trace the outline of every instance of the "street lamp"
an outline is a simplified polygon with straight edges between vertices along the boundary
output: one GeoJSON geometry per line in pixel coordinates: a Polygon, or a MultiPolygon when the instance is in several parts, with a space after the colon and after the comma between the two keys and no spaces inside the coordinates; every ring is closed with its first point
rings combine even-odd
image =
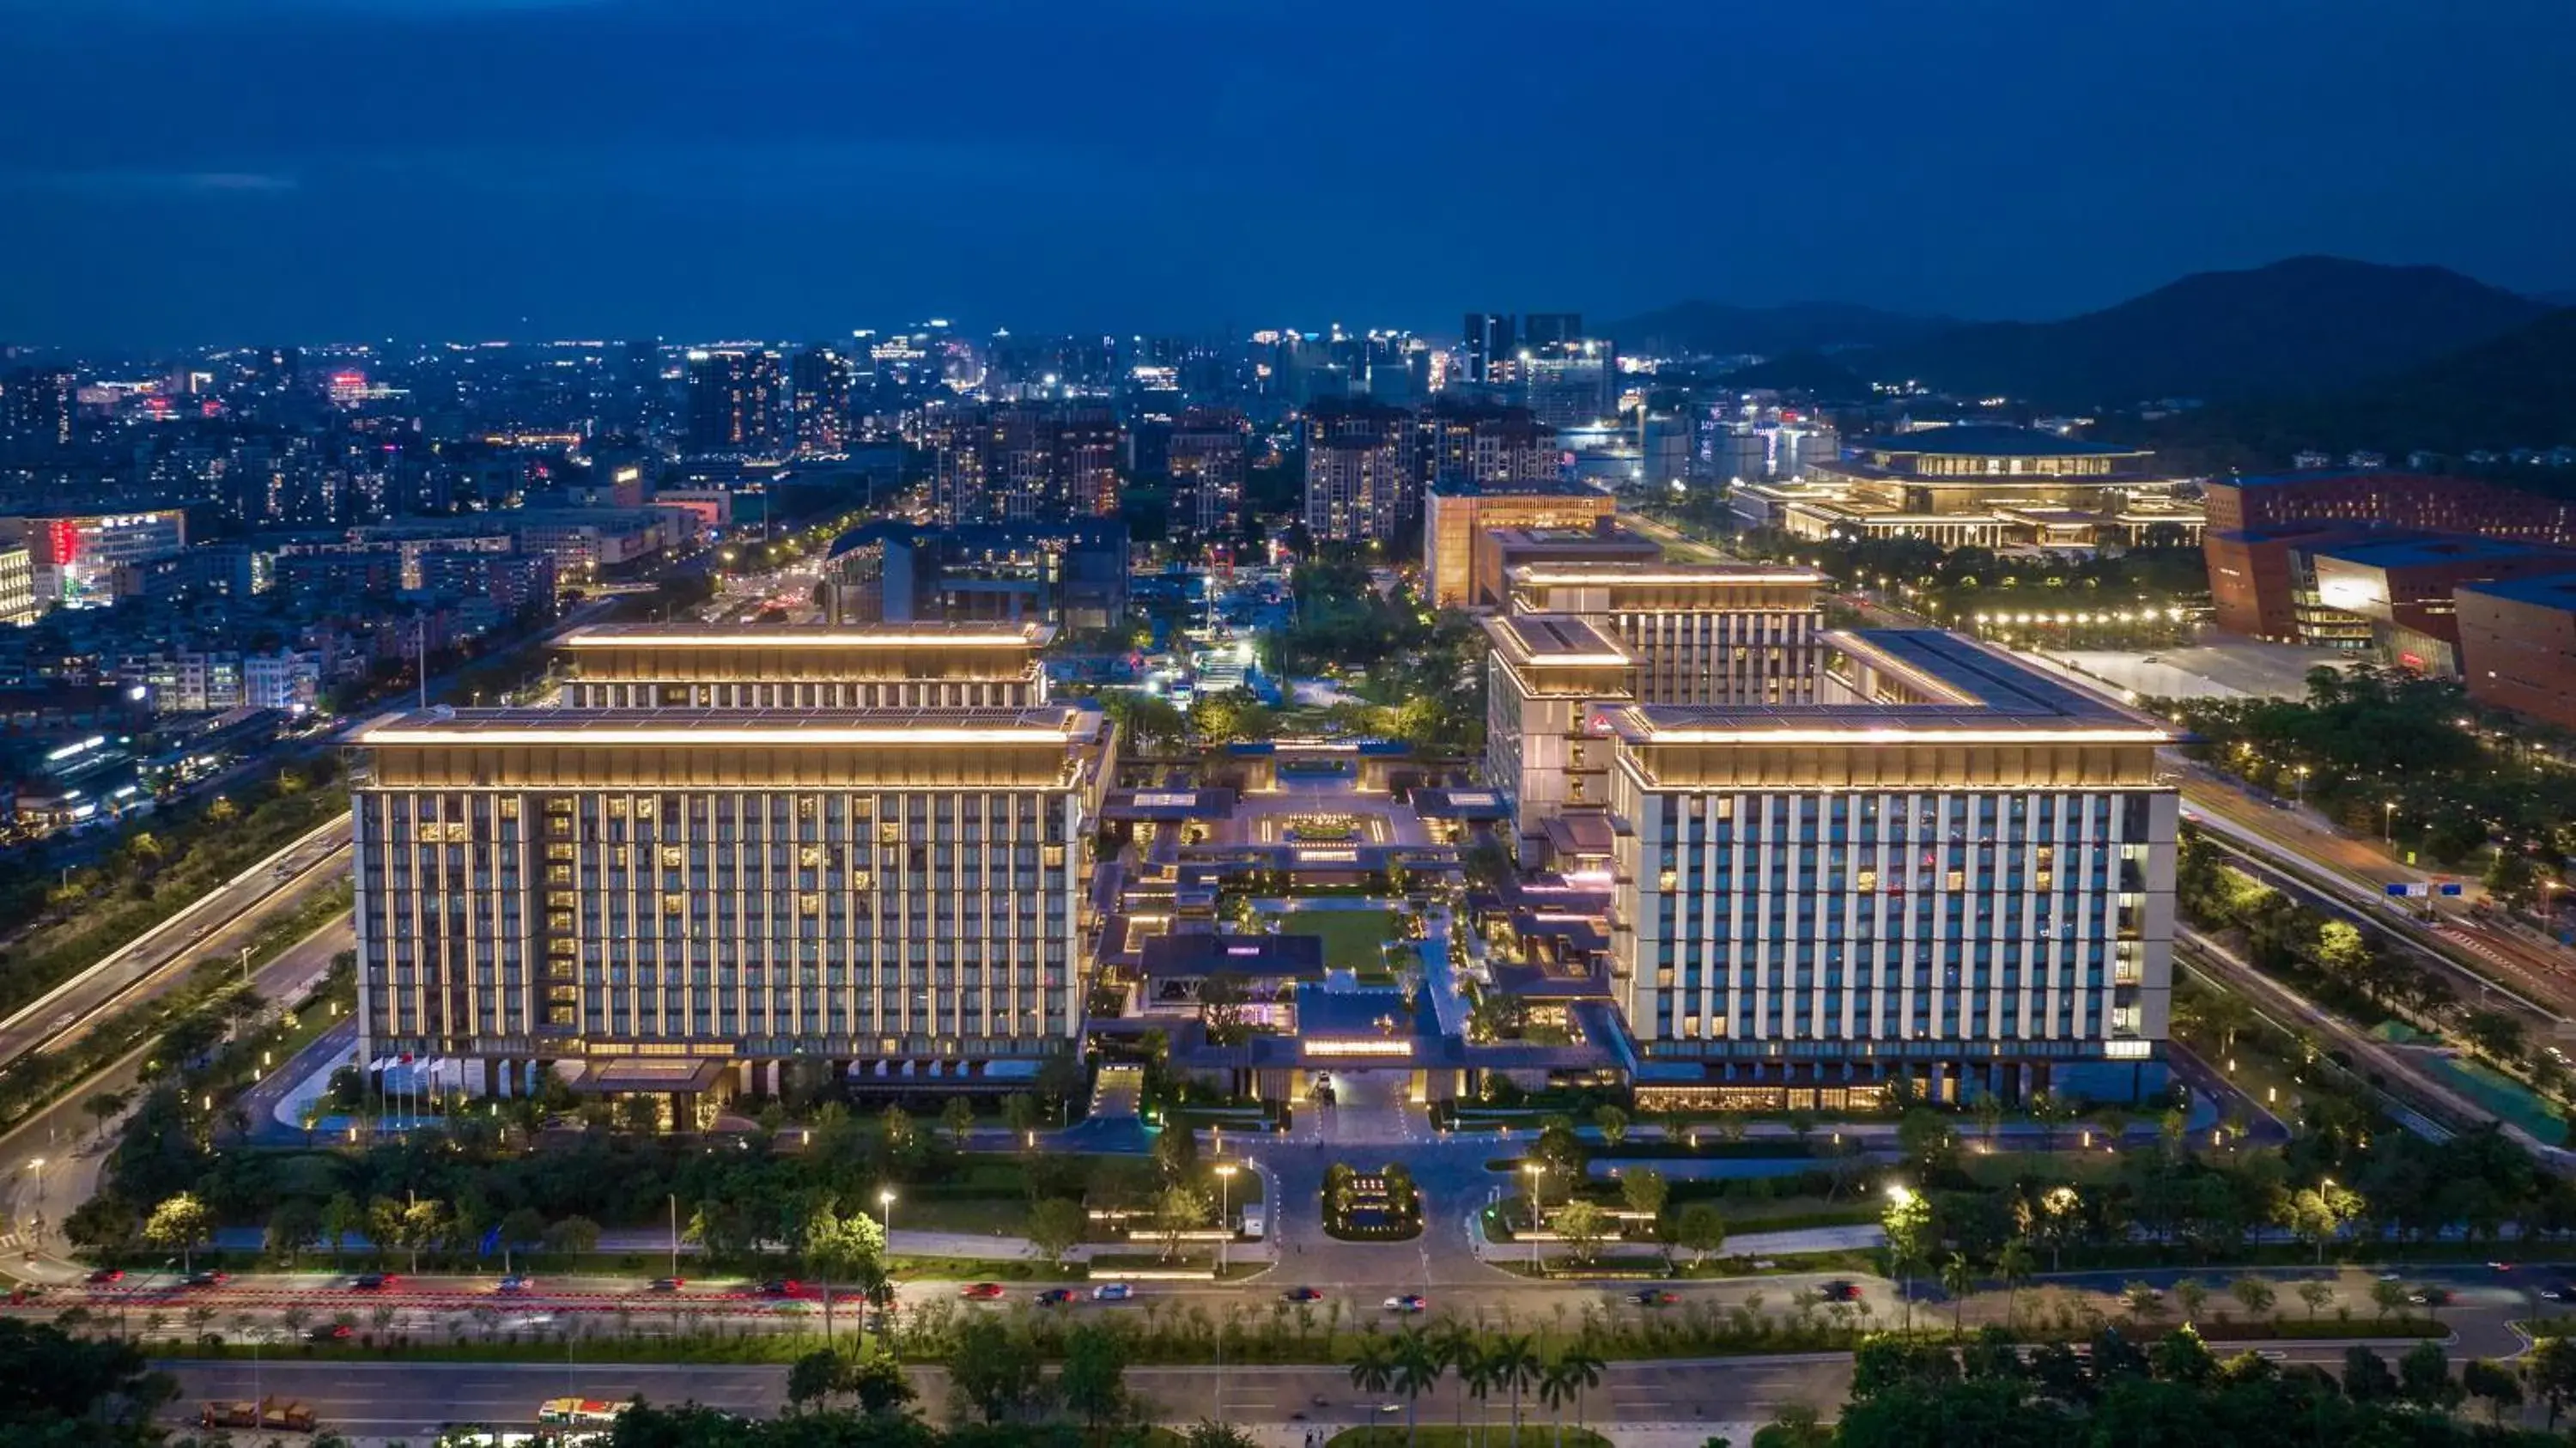
{"type": "Polygon", "coordinates": [[[882,1221],[886,1231],[888,1256],[893,1252],[891,1210],[896,1198],[896,1193],[890,1188],[880,1190],[878,1198],[881,1208],[882,1221]]]}
{"type": "Polygon", "coordinates": [[[1228,1251],[1233,1233],[1230,1214],[1230,1182],[1238,1169],[1233,1163],[1219,1163],[1213,1168],[1220,1181],[1220,1227],[1221,1231],[1219,1268],[1218,1277],[1222,1282],[1228,1263],[1228,1251]]]}
{"type": "Polygon", "coordinates": [[[1530,1261],[1533,1268],[1537,1267],[1539,1258],[1537,1234],[1541,1224],[1540,1213],[1540,1195],[1542,1180],[1546,1170],[1544,1163],[1526,1162],[1523,1169],[1530,1177],[1530,1216],[1531,1244],[1530,1261]]]}
{"type": "Polygon", "coordinates": [[[2393,813],[2397,803],[2393,801],[2384,802],[2384,841],[2393,848],[2393,813]]]}

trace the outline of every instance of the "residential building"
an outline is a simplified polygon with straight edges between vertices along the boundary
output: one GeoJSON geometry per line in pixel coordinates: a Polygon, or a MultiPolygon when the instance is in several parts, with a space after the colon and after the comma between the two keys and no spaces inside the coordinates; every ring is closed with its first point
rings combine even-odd
{"type": "Polygon", "coordinates": [[[1304,523],[1318,542],[1394,541],[1416,521],[1422,504],[1409,444],[1410,412],[1369,403],[1339,401],[1318,405],[1305,418],[1304,523]]]}
{"type": "Polygon", "coordinates": [[[923,426],[922,443],[935,454],[933,497],[935,515],[942,523],[1044,522],[1117,513],[1121,433],[1115,412],[1105,406],[1071,403],[1029,402],[937,410],[923,426]]]}
{"type": "Polygon", "coordinates": [[[1163,445],[1165,471],[1171,482],[1171,523],[1174,531],[1191,538],[1228,537],[1241,531],[1248,425],[1240,413],[1230,409],[1190,408],[1175,421],[1163,445]]]}
{"type": "Polygon", "coordinates": [[[31,550],[23,542],[0,545],[0,625],[23,626],[32,625],[40,615],[35,588],[35,577],[31,550]]]}
{"type": "Polygon", "coordinates": [[[779,356],[773,352],[738,347],[693,350],[687,354],[687,445],[694,454],[774,455],[780,448],[780,413],[782,393],[779,356]]]}
{"type": "Polygon", "coordinates": [[[75,375],[69,371],[21,366],[0,375],[0,457],[37,458],[69,446],[72,439],[77,392],[75,375]]]}
{"type": "Polygon", "coordinates": [[[577,1091],[668,1096],[678,1113],[704,1097],[776,1089],[785,1062],[822,1061],[833,1076],[996,1086],[1075,1043],[1088,979],[1083,953],[1089,840],[1113,765],[1114,734],[1092,710],[1049,705],[1025,710],[428,710],[369,723],[351,741],[361,1061],[403,1054],[478,1063],[485,1091],[525,1091],[540,1066],[578,1064],[577,1091]]]}
{"type": "Polygon", "coordinates": [[[850,406],[852,371],[850,360],[833,349],[817,347],[798,352],[791,362],[791,389],[795,452],[800,457],[834,457],[847,453],[851,440],[850,406]]]}
{"type": "Polygon", "coordinates": [[[185,514],[180,509],[172,508],[122,513],[0,516],[0,541],[22,542],[30,552],[37,594],[48,603],[104,603],[112,600],[117,569],[178,554],[186,548],[185,514]]]}

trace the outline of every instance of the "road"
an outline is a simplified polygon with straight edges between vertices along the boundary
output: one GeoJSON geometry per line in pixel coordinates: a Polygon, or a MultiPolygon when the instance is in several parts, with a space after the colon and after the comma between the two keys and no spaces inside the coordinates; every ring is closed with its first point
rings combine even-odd
{"type": "Polygon", "coordinates": [[[58,1048],[72,1043],[112,1009],[154,997],[179,983],[197,961],[234,955],[274,918],[294,911],[314,891],[325,887],[347,872],[350,819],[342,814],[254,866],[0,1024],[0,1065],[30,1050],[58,1048]]]}

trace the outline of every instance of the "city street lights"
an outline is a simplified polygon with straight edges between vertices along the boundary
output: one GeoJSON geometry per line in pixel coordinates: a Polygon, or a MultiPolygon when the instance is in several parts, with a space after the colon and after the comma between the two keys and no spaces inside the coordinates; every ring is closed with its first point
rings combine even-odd
{"type": "Polygon", "coordinates": [[[1540,1227],[1540,1193],[1542,1180],[1546,1170],[1544,1164],[1528,1161],[1523,1168],[1530,1178],[1530,1262],[1534,1269],[1538,1265],[1539,1256],[1537,1233],[1540,1227]]]}
{"type": "Polygon", "coordinates": [[[1230,1214],[1230,1183],[1238,1169],[1233,1163],[1217,1163],[1214,1170],[1220,1182],[1220,1227],[1222,1234],[1220,1242],[1219,1280],[1223,1279],[1228,1262],[1228,1249],[1234,1234],[1230,1214]]]}
{"type": "Polygon", "coordinates": [[[2384,805],[2384,840],[2393,849],[2393,813],[2397,804],[2393,801],[2386,801],[2384,805]]]}
{"type": "Polygon", "coordinates": [[[891,1188],[880,1190],[878,1197],[881,1208],[882,1222],[886,1232],[887,1242],[887,1252],[890,1257],[893,1251],[891,1210],[897,1195],[891,1188]]]}

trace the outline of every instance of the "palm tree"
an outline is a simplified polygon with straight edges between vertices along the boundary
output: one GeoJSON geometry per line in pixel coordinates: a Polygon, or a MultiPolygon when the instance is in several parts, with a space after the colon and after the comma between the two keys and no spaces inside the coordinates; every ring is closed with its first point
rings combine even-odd
{"type": "Polygon", "coordinates": [[[1540,1397],[1553,1408],[1559,1409],[1556,1426],[1556,1442],[1562,1448],[1562,1404],[1569,1396],[1576,1403],[1578,1431],[1584,1427],[1582,1408],[1583,1394],[1601,1383],[1605,1366],[1603,1360],[1581,1347],[1568,1347],[1542,1374],[1539,1386],[1540,1397]]]}
{"type": "Polygon", "coordinates": [[[1407,1330],[1395,1342],[1392,1386],[1407,1398],[1407,1440],[1409,1446],[1417,1433],[1418,1398],[1435,1390],[1447,1366],[1439,1347],[1418,1330],[1407,1330]]]}
{"type": "Polygon", "coordinates": [[[2025,1241],[2016,1238],[2006,1242],[1998,1252],[1995,1265],[1997,1275],[2003,1280],[2008,1292],[2008,1321],[2018,1321],[2018,1293],[2031,1278],[2034,1265],[2031,1250],[2025,1241]]]}
{"type": "Polygon", "coordinates": [[[1474,1350],[1473,1361],[1459,1369],[1464,1390],[1480,1403],[1479,1420],[1476,1438],[1481,1443],[1488,1426],[1488,1417],[1482,1405],[1501,1380],[1498,1370],[1497,1354],[1474,1350]]]}
{"type": "Polygon", "coordinates": [[[1392,1347],[1385,1339],[1374,1334],[1367,1334],[1359,1340],[1349,1371],[1350,1380],[1355,1388],[1370,1394],[1381,1394],[1388,1390],[1395,1377],[1395,1359],[1392,1347]]]}
{"type": "Polygon", "coordinates": [[[1475,1332],[1463,1324],[1451,1322],[1445,1325],[1432,1345],[1444,1366],[1456,1373],[1461,1385],[1459,1394],[1455,1400],[1453,1425],[1463,1438],[1464,1432],[1463,1421],[1464,1403],[1471,1379],[1481,1370],[1482,1356],[1475,1332]]]}
{"type": "Polygon", "coordinates": [[[1540,1363],[1532,1339],[1528,1334],[1506,1335],[1497,1342],[1488,1357],[1487,1366],[1493,1375],[1496,1386],[1507,1388],[1511,1393],[1513,1442],[1517,1448],[1520,1428],[1522,1393],[1539,1377],[1540,1363]]]}
{"type": "Polygon", "coordinates": [[[1975,1277],[1972,1265],[1963,1253],[1954,1251],[1941,1268],[1940,1279],[1944,1291],[1952,1300],[1954,1319],[1954,1338],[1961,1336],[1965,1296],[1974,1285],[1975,1277]]]}

